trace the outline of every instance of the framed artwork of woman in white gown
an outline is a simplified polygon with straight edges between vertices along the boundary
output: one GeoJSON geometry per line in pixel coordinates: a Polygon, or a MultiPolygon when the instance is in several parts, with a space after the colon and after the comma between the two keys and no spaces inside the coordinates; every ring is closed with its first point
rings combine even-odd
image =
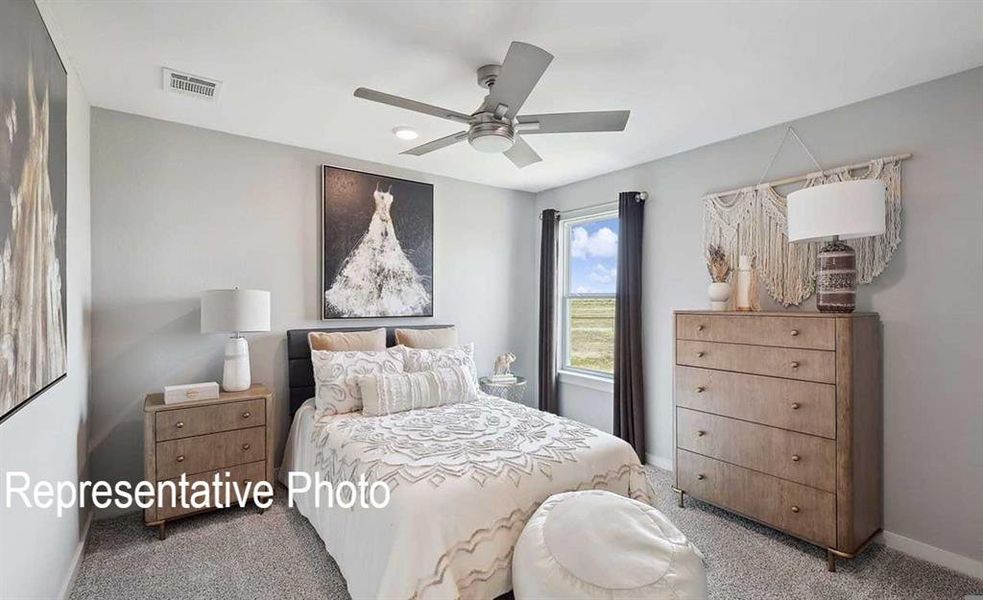
{"type": "Polygon", "coordinates": [[[322,268],[321,305],[323,319],[433,316],[433,185],[324,165],[322,169],[322,268]]]}

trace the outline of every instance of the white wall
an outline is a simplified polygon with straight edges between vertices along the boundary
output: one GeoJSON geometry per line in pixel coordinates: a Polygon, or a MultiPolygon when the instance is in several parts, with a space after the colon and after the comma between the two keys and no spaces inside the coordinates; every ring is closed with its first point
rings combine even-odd
{"type": "MultiPolygon", "coordinates": [[[[291,328],[364,325],[382,321],[319,321],[318,234],[320,167],[323,163],[435,183],[435,318],[401,319],[389,323],[452,323],[458,325],[462,341],[475,341],[478,369],[489,372],[496,354],[526,346],[535,326],[535,274],[527,269],[536,254],[529,224],[536,220],[533,194],[499,189],[101,109],[94,109],[92,153],[93,201],[93,355],[92,475],[112,481],[142,479],[143,395],[161,390],[165,384],[220,380],[224,337],[199,334],[199,296],[202,289],[235,286],[272,291],[272,332],[249,336],[254,380],[273,386],[286,415],[287,395],[285,331],[291,328]]],[[[519,372],[530,372],[535,362],[534,353],[519,353],[519,372]]]]}
{"type": "MultiPolygon", "coordinates": [[[[831,167],[897,153],[915,153],[903,166],[904,231],[902,245],[883,275],[859,291],[859,309],[879,311],[884,326],[884,447],[885,529],[977,561],[983,560],[983,399],[979,374],[983,361],[983,167],[983,67],[797,121],[793,125],[823,165],[831,167]]],[[[662,465],[672,457],[672,310],[706,307],[708,278],[701,254],[702,194],[754,183],[777,146],[784,128],[776,127],[538,194],[537,207],[567,209],[615,200],[619,191],[642,190],[650,192],[645,218],[643,303],[648,454],[662,465]]],[[[560,403],[566,413],[597,419],[611,410],[611,394],[563,387],[560,403]]],[[[788,144],[769,176],[774,179],[814,169],[803,151],[788,144]]]]}
{"type": "MultiPolygon", "coordinates": [[[[34,482],[39,480],[76,482],[87,477],[87,452],[91,285],[90,252],[89,144],[90,108],[74,71],[69,66],[68,121],[67,276],[68,376],[22,408],[0,426],[0,472],[25,471],[34,482]]],[[[72,509],[58,519],[54,510],[26,509],[16,500],[11,508],[0,508],[0,598],[56,598],[64,590],[80,552],[88,515],[72,509]]],[[[0,479],[0,499],[5,493],[0,479]]]]}

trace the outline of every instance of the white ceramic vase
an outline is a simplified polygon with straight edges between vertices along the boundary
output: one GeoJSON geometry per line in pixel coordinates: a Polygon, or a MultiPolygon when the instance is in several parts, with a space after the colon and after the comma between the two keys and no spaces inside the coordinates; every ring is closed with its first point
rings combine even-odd
{"type": "Polygon", "coordinates": [[[708,294],[710,301],[711,309],[717,311],[723,311],[727,310],[728,304],[732,291],[731,285],[726,282],[712,282],[708,288],[708,294]]]}

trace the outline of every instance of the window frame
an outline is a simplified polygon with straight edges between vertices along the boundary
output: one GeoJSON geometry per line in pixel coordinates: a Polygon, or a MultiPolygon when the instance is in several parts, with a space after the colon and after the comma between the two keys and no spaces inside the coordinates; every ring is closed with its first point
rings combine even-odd
{"type": "Polygon", "coordinates": [[[588,378],[595,378],[613,382],[613,373],[572,366],[570,362],[571,337],[570,316],[570,304],[572,299],[606,298],[615,299],[617,293],[576,293],[571,290],[570,253],[570,236],[572,228],[585,223],[618,218],[618,204],[613,204],[565,218],[561,216],[559,223],[561,237],[558,263],[561,280],[559,293],[557,297],[558,307],[559,330],[557,355],[559,373],[588,378]]]}

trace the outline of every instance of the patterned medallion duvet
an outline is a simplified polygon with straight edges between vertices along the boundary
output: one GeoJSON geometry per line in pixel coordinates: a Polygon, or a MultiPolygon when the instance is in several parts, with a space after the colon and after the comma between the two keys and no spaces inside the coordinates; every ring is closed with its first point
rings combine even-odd
{"type": "Polygon", "coordinates": [[[311,521],[346,578],[352,598],[492,598],[511,589],[511,556],[522,527],[541,503],[554,493],[582,489],[605,489],[649,503],[650,489],[637,457],[628,443],[580,423],[486,395],[475,401],[370,418],[358,412],[340,415],[317,414],[311,400],[296,413],[279,478],[286,484],[289,471],[302,471],[332,482],[385,481],[391,488],[391,501],[385,509],[328,507],[325,493],[319,509],[314,507],[313,492],[295,498],[298,510],[311,521]]]}

